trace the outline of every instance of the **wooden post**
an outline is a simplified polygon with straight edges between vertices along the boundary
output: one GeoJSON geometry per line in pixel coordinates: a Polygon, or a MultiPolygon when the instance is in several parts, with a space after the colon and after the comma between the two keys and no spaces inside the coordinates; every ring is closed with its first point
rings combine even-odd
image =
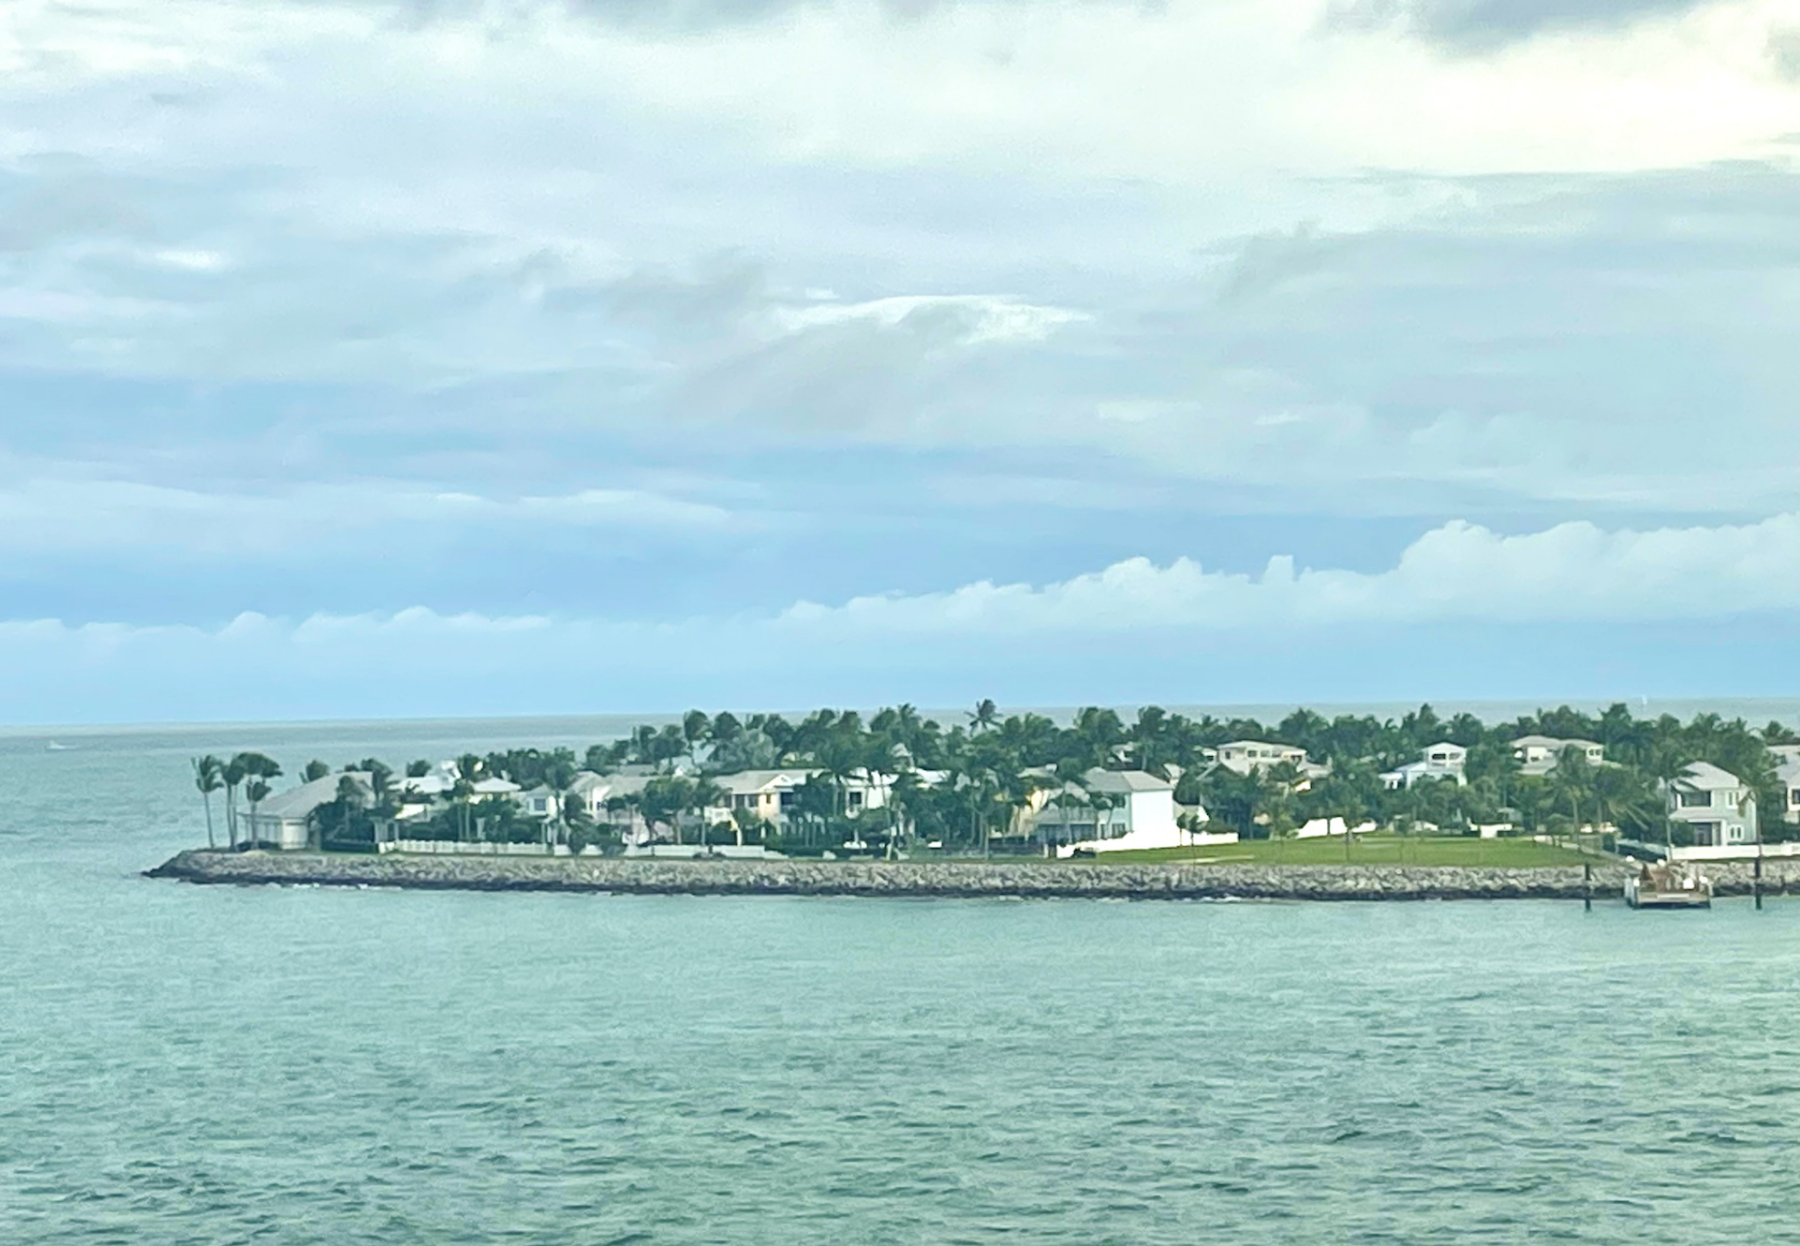
{"type": "Polygon", "coordinates": [[[1590,862],[1584,862],[1584,882],[1583,889],[1584,911],[1592,911],[1592,866],[1590,862]]]}
{"type": "Polygon", "coordinates": [[[1753,863],[1753,893],[1755,909],[1761,910],[1763,906],[1763,889],[1762,885],[1763,869],[1763,859],[1761,849],[1759,844],[1758,853],[1753,863]]]}

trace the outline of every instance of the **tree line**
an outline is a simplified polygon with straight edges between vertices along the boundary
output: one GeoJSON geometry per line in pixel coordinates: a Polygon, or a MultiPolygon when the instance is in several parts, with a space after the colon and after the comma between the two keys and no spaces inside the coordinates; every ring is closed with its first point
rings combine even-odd
{"type": "MultiPolygon", "coordinates": [[[[1428,704],[1394,719],[1297,709],[1275,723],[1142,707],[1128,720],[1113,709],[1086,706],[1062,724],[1041,713],[1006,714],[986,699],[946,724],[904,704],[869,713],[824,708],[792,721],[780,714],[686,713],[677,723],[647,724],[585,750],[521,748],[458,757],[448,798],[415,833],[448,838],[610,844],[635,820],[702,842],[761,842],[797,852],[903,837],[936,842],[951,850],[991,850],[997,841],[1017,845],[1026,813],[1048,797],[1078,817],[1102,817],[1113,798],[1084,782],[1092,769],[1137,769],[1175,780],[1177,802],[1206,810],[1210,828],[1252,837],[1287,834],[1311,818],[1336,817],[1408,829],[1428,824],[1450,832],[1508,820],[1529,834],[1607,822],[1646,838],[1670,834],[1659,786],[1693,761],[1709,761],[1737,775],[1757,793],[1767,839],[1782,838],[1785,795],[1767,746],[1795,741],[1795,733],[1775,721],[1759,728],[1714,714],[1638,718],[1623,702],[1593,715],[1564,706],[1490,724],[1466,712],[1443,718],[1428,704]],[[792,767],[817,772],[793,792],[780,827],[739,809],[728,822],[706,825],[699,812],[725,803],[718,777],[748,770],[792,767]],[[1288,763],[1244,774],[1208,764],[1207,751],[1240,739],[1299,746],[1330,773],[1308,777],[1288,763]],[[1391,792],[1379,777],[1443,741],[1467,748],[1466,785],[1428,780],[1391,792]],[[1522,774],[1512,741],[1529,734],[1603,744],[1608,764],[1596,766],[1572,751],[1547,775],[1522,774]],[[608,775],[627,768],[649,775],[640,790],[611,798],[597,820],[568,790],[582,770],[608,775]],[[511,797],[477,795],[476,784],[494,777],[554,794],[550,818],[527,817],[511,797]],[[845,798],[852,779],[882,784],[881,807],[854,811],[845,798]]],[[[373,839],[372,823],[399,808],[391,769],[370,757],[349,766],[372,776],[369,793],[351,782],[321,814],[320,838],[373,839]]],[[[196,759],[196,781],[203,794],[225,788],[230,843],[240,842],[235,811],[239,785],[252,813],[280,768],[261,754],[239,754],[228,761],[196,759]]],[[[303,779],[331,773],[317,760],[301,771],[303,779]]],[[[419,759],[405,767],[409,777],[426,774],[431,764],[419,759]]]]}

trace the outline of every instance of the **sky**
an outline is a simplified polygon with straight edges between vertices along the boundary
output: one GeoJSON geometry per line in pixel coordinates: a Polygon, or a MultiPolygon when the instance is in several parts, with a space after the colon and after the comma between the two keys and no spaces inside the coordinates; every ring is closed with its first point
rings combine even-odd
{"type": "Polygon", "coordinates": [[[987,695],[1011,705],[1795,695],[1800,692],[1800,0],[9,0],[0,7],[0,723],[83,723],[963,703],[987,695]]]}

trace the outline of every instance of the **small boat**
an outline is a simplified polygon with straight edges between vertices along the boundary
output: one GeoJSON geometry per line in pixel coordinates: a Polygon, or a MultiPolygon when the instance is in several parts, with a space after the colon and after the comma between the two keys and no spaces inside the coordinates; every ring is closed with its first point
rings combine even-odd
{"type": "Polygon", "coordinates": [[[1670,860],[1654,864],[1646,864],[1625,880],[1624,897],[1628,907],[1646,909],[1674,909],[1711,908],[1713,884],[1693,866],[1670,860]]]}
{"type": "Polygon", "coordinates": [[[47,751],[70,751],[72,747],[51,739],[47,744],[47,751]]]}

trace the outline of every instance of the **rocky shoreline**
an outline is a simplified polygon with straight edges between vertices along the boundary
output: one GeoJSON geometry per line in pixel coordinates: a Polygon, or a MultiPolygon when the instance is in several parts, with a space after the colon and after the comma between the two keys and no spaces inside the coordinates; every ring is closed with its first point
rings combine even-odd
{"type": "MultiPolygon", "coordinates": [[[[831,896],[1305,900],[1578,899],[1619,897],[1627,866],[1597,863],[1590,884],[1581,868],[1520,869],[1398,866],[1297,866],[1008,862],[831,862],[804,860],[749,861],[542,857],[370,856],[192,850],[180,853],[145,875],[206,884],[343,886],[502,891],[565,891],[637,894],[763,894],[831,896]]],[[[1752,880],[1749,866],[1733,863],[1707,867],[1719,895],[1750,895],[1752,880]]],[[[1764,894],[1800,893],[1800,864],[1765,862],[1764,894]]]]}

